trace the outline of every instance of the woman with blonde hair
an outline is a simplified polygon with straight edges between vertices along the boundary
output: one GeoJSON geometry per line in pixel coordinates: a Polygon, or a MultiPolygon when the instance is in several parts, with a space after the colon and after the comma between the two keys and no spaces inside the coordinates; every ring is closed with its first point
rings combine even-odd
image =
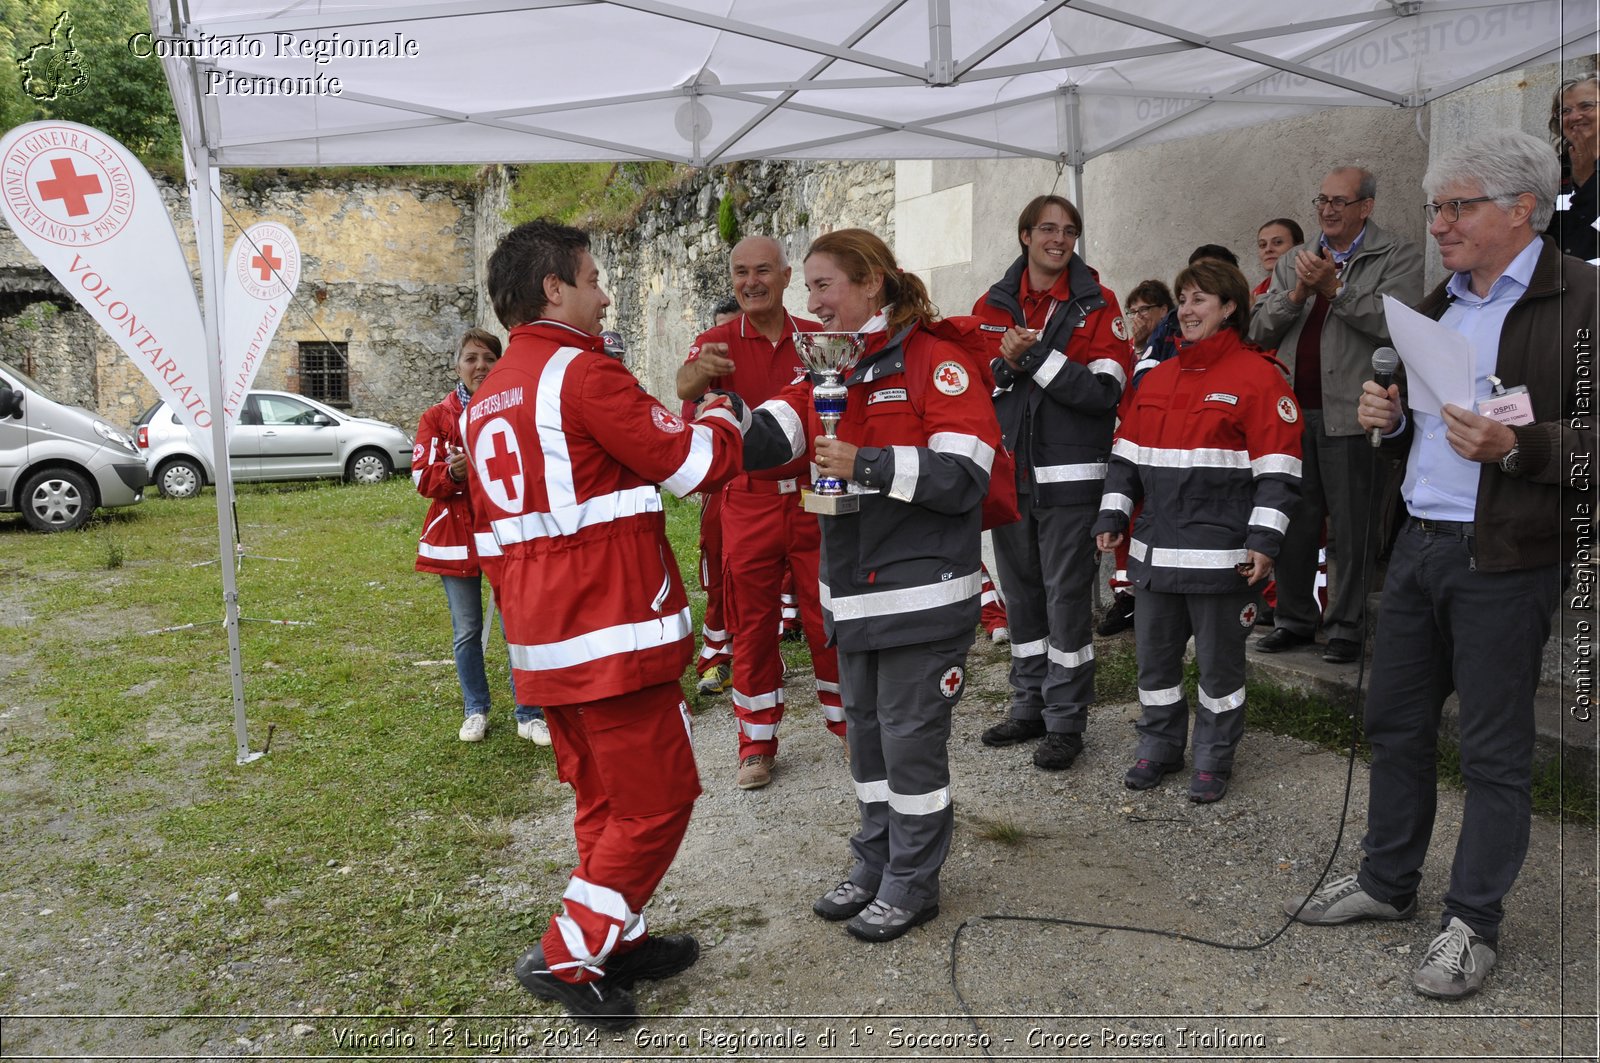
{"type": "Polygon", "coordinates": [[[821,594],[828,637],[837,645],[851,765],[862,826],[849,843],[855,863],[845,879],[815,902],[812,910],[827,920],[848,920],[847,931],[866,941],[887,941],[939,914],[939,872],[949,850],[953,821],[947,750],[952,712],[964,691],[966,657],[981,608],[980,513],[1000,432],[980,369],[939,318],[919,277],[901,271],[883,240],[863,229],[828,232],[813,243],[803,262],[809,309],[827,331],[855,333],[865,340],[864,354],[843,379],[849,396],[834,439],[825,438],[812,401],[813,377],[799,381],[755,411],[744,448],[747,468],[770,467],[811,451],[815,475],[843,478],[860,506],[855,513],[822,516],[821,594]]]}
{"type": "Polygon", "coordinates": [[[1562,179],[1554,213],[1545,232],[1556,241],[1564,253],[1592,262],[1600,261],[1600,231],[1594,227],[1600,216],[1600,182],[1596,178],[1596,161],[1600,147],[1600,79],[1592,74],[1562,82],[1554,95],[1549,122],[1550,133],[1561,161],[1562,179]]]}

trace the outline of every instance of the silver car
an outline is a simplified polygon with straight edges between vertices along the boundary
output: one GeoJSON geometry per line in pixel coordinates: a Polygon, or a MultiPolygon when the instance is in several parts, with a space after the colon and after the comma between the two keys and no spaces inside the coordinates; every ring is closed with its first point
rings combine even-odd
{"type": "MultiPolygon", "coordinates": [[[[395,425],[372,419],[351,416],[301,395],[275,391],[250,391],[232,432],[229,447],[232,477],[235,482],[296,480],[341,477],[354,483],[379,483],[399,469],[410,469],[412,438],[395,425]]],[[[187,427],[175,417],[164,401],[146,411],[135,427],[135,440],[157,489],[167,498],[189,498],[216,479],[213,469],[187,427]]]]}
{"type": "Polygon", "coordinates": [[[0,417],[0,508],[20,512],[31,529],[48,532],[74,530],[86,524],[97,507],[129,506],[140,502],[149,476],[132,441],[90,410],[56,402],[34,380],[5,362],[0,362],[0,389],[4,389],[8,416],[0,417]]]}

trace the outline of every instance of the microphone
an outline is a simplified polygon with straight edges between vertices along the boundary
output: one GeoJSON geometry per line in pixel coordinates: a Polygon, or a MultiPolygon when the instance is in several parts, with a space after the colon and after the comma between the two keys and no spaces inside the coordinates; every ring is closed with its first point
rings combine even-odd
{"type": "MultiPolygon", "coordinates": [[[[1374,351],[1371,361],[1374,382],[1386,390],[1393,382],[1394,371],[1398,368],[1400,360],[1395,348],[1384,346],[1374,351]]],[[[1374,427],[1369,436],[1372,447],[1377,448],[1382,445],[1382,428],[1374,427]]]]}

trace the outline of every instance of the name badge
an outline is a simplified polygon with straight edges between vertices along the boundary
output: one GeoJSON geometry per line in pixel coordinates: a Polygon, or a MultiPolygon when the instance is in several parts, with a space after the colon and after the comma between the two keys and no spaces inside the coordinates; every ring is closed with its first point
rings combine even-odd
{"type": "Polygon", "coordinates": [[[1526,386],[1517,386],[1494,394],[1476,404],[1480,415],[1507,425],[1522,425],[1534,423],[1535,418],[1532,410],[1531,399],[1526,386]]]}
{"type": "Polygon", "coordinates": [[[908,401],[908,394],[906,388],[885,388],[869,394],[866,401],[867,406],[886,401],[908,401]]]}
{"type": "Polygon", "coordinates": [[[1237,396],[1226,393],[1213,393],[1205,395],[1203,402],[1218,402],[1225,403],[1231,406],[1236,406],[1239,400],[1237,396]]]}

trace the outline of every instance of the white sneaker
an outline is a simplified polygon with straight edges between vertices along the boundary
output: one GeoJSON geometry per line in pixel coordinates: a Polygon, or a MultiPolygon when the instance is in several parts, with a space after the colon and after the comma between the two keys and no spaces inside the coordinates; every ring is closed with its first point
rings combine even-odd
{"type": "Polygon", "coordinates": [[[1008,627],[1002,626],[995,629],[991,634],[991,641],[995,644],[1001,644],[1008,643],[1010,638],[1008,627]]]}
{"type": "Polygon", "coordinates": [[[483,713],[475,713],[465,717],[458,734],[459,739],[464,742],[478,742],[484,739],[487,727],[487,715],[483,713]]]}
{"type": "Polygon", "coordinates": [[[520,738],[531,741],[540,746],[549,746],[551,742],[550,734],[546,722],[543,718],[533,718],[518,723],[517,731],[520,738]]]}

